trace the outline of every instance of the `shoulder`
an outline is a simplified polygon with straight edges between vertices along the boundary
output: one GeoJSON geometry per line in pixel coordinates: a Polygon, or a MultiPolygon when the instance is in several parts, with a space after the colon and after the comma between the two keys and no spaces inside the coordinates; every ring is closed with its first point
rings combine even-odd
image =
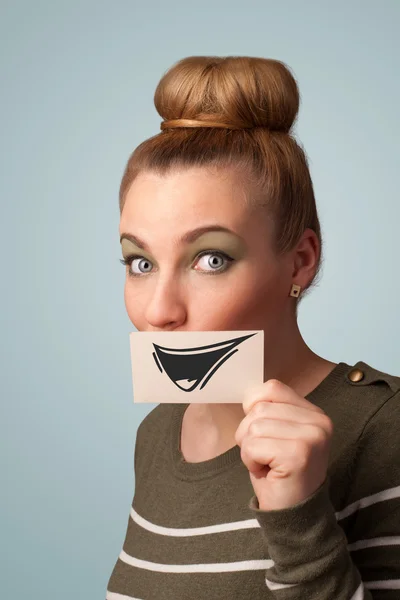
{"type": "Polygon", "coordinates": [[[400,476],[400,439],[399,435],[400,411],[400,377],[378,369],[360,360],[355,366],[349,368],[346,375],[348,384],[347,389],[349,393],[347,397],[350,407],[345,419],[341,423],[343,430],[350,434],[352,447],[349,451],[350,460],[346,468],[349,478],[346,488],[349,492],[347,503],[399,486],[400,476]]]}
{"type": "Polygon", "coordinates": [[[170,426],[173,413],[173,404],[166,404],[159,404],[150,410],[150,412],[143,418],[138,427],[136,433],[135,449],[134,454],[135,476],[139,477],[142,471],[142,467],[146,462],[148,456],[154,452],[158,444],[164,444],[168,429],[170,426]]]}
{"type": "MultiPolygon", "coordinates": [[[[400,419],[400,377],[375,368],[367,363],[360,361],[355,365],[349,368],[346,374],[346,392],[344,402],[348,407],[344,412],[345,418],[350,424],[354,436],[360,441],[369,438],[375,442],[380,439],[381,445],[390,440],[398,439],[398,430],[400,419]]],[[[398,445],[396,441],[397,451],[398,453],[398,445]]]]}
{"type": "Polygon", "coordinates": [[[346,452],[350,451],[348,445],[357,445],[359,440],[364,433],[368,433],[370,425],[379,424],[383,426],[381,431],[392,429],[392,425],[398,428],[400,408],[400,377],[378,369],[362,360],[352,366],[345,363],[341,373],[339,387],[320,405],[333,421],[338,447],[338,452],[341,452],[340,448],[346,446],[346,452]]]}
{"type": "Polygon", "coordinates": [[[137,439],[139,436],[150,437],[159,436],[169,427],[173,412],[174,404],[168,403],[161,403],[154,407],[150,411],[142,420],[137,429],[137,439]]]}
{"type": "Polygon", "coordinates": [[[395,393],[400,390],[400,377],[375,368],[372,366],[362,361],[358,361],[349,371],[348,376],[350,382],[358,386],[367,386],[382,383],[387,385],[395,393]]]}
{"type": "Polygon", "coordinates": [[[346,375],[346,382],[348,386],[349,393],[355,398],[359,397],[361,398],[365,408],[377,408],[388,400],[393,397],[400,398],[400,376],[394,375],[378,369],[363,361],[359,361],[353,366],[348,368],[346,375]]]}
{"type": "Polygon", "coordinates": [[[149,444],[151,445],[165,439],[172,425],[172,419],[174,418],[176,405],[171,403],[161,403],[151,409],[149,413],[142,420],[139,425],[136,432],[136,443],[143,447],[149,444]]]}

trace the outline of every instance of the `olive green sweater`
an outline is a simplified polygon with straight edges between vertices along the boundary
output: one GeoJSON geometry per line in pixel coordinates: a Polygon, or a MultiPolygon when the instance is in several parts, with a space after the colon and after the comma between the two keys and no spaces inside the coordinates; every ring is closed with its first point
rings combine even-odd
{"type": "Polygon", "coordinates": [[[180,451],[180,434],[183,414],[189,404],[159,404],[144,418],[137,431],[135,451],[135,492],[128,520],[126,536],[107,586],[107,600],[357,600],[400,600],[400,378],[381,372],[361,361],[352,367],[342,361],[306,398],[324,410],[334,424],[328,473],[324,484],[311,496],[299,504],[282,510],[260,510],[249,476],[237,445],[217,457],[198,463],[185,462],[180,451]]]}

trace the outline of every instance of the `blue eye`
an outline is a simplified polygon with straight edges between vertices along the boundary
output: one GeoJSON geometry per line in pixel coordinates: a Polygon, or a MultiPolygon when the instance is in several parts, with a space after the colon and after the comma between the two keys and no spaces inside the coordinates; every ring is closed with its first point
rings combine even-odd
{"type": "Polygon", "coordinates": [[[225,263],[225,267],[219,267],[215,263],[215,258],[217,256],[219,260],[223,260],[231,262],[234,260],[224,253],[220,252],[207,250],[202,252],[197,256],[199,256],[199,260],[204,257],[208,255],[214,257],[214,258],[210,258],[205,262],[213,269],[210,271],[206,271],[209,273],[225,271],[229,267],[225,263]]]}
{"type": "MultiPolygon", "coordinates": [[[[209,250],[205,250],[198,255],[198,259],[200,259],[206,255],[210,255],[217,256],[223,259],[228,263],[231,263],[235,260],[222,251],[209,250]]],[[[138,259],[142,260],[139,262],[144,262],[144,264],[153,264],[148,259],[140,255],[135,254],[131,254],[120,260],[123,265],[131,267],[133,260],[138,259]]],[[[211,275],[218,274],[225,271],[229,268],[229,264],[225,264],[222,268],[214,268],[219,266],[215,264],[215,259],[208,259],[208,265],[213,268],[210,271],[205,270],[204,273],[211,274],[211,275]]],[[[145,271],[141,271],[141,274],[134,272],[129,268],[128,272],[129,276],[136,277],[141,277],[147,273],[145,271]]],[[[200,268],[195,270],[202,271],[200,268]]],[[[148,274],[151,271],[147,271],[148,274]]]]}
{"type": "MultiPolygon", "coordinates": [[[[120,261],[123,265],[131,267],[133,260],[140,259],[144,261],[148,264],[152,264],[150,263],[152,262],[142,256],[134,254],[132,254],[127,256],[123,259],[120,259],[120,261]]],[[[140,277],[141,275],[132,271],[130,267],[128,270],[128,275],[134,277],[140,277]]],[[[146,273],[141,272],[145,275],[146,273]]]]}

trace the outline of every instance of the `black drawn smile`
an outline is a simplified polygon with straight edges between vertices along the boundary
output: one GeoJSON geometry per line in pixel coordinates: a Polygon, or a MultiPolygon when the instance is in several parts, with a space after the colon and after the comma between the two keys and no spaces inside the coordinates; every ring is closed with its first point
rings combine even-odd
{"type": "Polygon", "coordinates": [[[200,390],[205,386],[212,376],[222,365],[227,360],[239,350],[235,347],[255,334],[248,335],[217,343],[193,348],[179,349],[163,347],[157,344],[153,343],[155,350],[152,354],[157,365],[162,374],[164,368],[167,375],[176,386],[183,391],[187,392],[191,392],[201,383],[200,390]]]}

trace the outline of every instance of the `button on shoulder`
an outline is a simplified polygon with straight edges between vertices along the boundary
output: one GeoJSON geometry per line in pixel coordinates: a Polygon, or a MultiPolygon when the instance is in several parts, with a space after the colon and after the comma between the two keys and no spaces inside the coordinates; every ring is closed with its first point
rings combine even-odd
{"type": "Polygon", "coordinates": [[[362,380],[365,376],[364,372],[360,369],[357,368],[353,368],[348,374],[347,376],[350,381],[354,382],[358,382],[362,380]]]}
{"type": "Polygon", "coordinates": [[[368,386],[382,382],[387,384],[394,394],[400,390],[400,377],[386,373],[377,369],[362,361],[358,361],[355,365],[351,367],[347,374],[347,379],[350,384],[356,386],[368,386]]]}

